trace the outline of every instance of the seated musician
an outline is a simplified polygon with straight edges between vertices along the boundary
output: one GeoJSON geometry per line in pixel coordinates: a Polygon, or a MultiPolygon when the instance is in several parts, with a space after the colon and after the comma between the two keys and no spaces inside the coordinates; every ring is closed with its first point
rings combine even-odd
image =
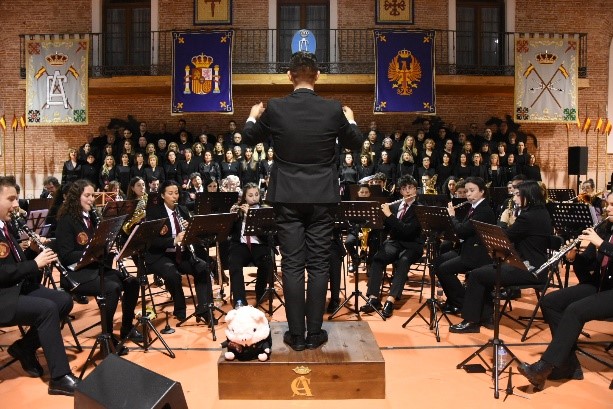
{"type": "MultiPolygon", "coordinates": [[[[533,364],[522,363],[518,369],[537,389],[543,389],[546,380],[575,379],[584,379],[580,363],[575,353],[576,343],[585,323],[592,320],[604,320],[613,318],[613,248],[611,228],[612,224],[610,216],[604,227],[597,232],[592,228],[587,229],[579,236],[579,240],[586,240],[590,243],[583,253],[577,254],[575,247],[566,254],[566,259],[573,264],[573,268],[579,279],[579,284],[546,294],[540,302],[543,315],[550,328],[552,340],[539,360],[533,364]]],[[[606,196],[607,214],[613,216],[613,192],[606,196]]]]}
{"type": "Polygon", "coordinates": [[[596,211],[599,217],[602,213],[602,209],[605,204],[601,198],[599,197],[602,192],[595,192],[595,184],[593,179],[589,179],[582,183],[581,187],[582,193],[578,195],[577,200],[581,203],[585,203],[593,206],[596,211]]]}
{"type": "Polygon", "coordinates": [[[508,217],[511,225],[517,216],[518,209],[514,202],[514,198],[513,193],[519,184],[526,180],[526,177],[522,174],[518,174],[512,178],[512,180],[507,183],[508,197],[500,206],[497,213],[499,217],[503,217],[504,212],[508,210],[508,214],[504,217],[508,217]]]}
{"type": "Polygon", "coordinates": [[[193,211],[195,206],[196,194],[204,192],[205,190],[200,173],[195,172],[189,175],[190,187],[186,191],[188,195],[186,198],[186,205],[188,209],[193,211]]]}
{"type": "MultiPolygon", "coordinates": [[[[521,211],[512,226],[508,227],[505,219],[501,222],[507,235],[524,262],[531,267],[540,267],[547,259],[547,251],[552,230],[552,226],[549,213],[545,207],[545,199],[537,182],[533,181],[524,181],[514,191],[514,201],[521,211]]],[[[493,311],[493,305],[491,295],[496,279],[496,268],[491,264],[470,271],[467,284],[462,311],[463,322],[450,326],[450,332],[457,333],[480,333],[480,326],[493,327],[492,315],[493,311]]],[[[521,270],[504,262],[501,267],[500,285],[541,284],[548,278],[546,273],[536,278],[530,271],[521,270]]]]}
{"type": "Polygon", "coordinates": [[[244,232],[246,221],[246,216],[250,208],[260,208],[260,192],[258,186],[252,182],[244,185],[241,198],[237,204],[233,205],[230,211],[238,213],[239,217],[233,225],[229,247],[228,267],[231,280],[231,289],[236,307],[247,305],[243,269],[248,263],[253,263],[257,268],[257,275],[255,287],[256,302],[260,301],[266,289],[267,282],[273,268],[270,249],[265,236],[246,236],[244,232]]]}
{"type": "Polygon", "coordinates": [[[181,274],[189,274],[193,276],[197,300],[196,313],[197,319],[202,320],[208,325],[211,323],[205,306],[212,301],[212,286],[206,263],[199,259],[195,259],[193,254],[185,247],[180,246],[188,224],[186,220],[189,216],[187,209],[182,205],[178,205],[179,195],[179,187],[176,181],[168,180],[161,185],[159,191],[162,202],[157,206],[147,209],[146,220],[167,219],[160,232],[159,236],[152,238],[151,244],[145,256],[145,261],[148,273],[152,273],[163,278],[164,282],[174,301],[174,316],[180,320],[186,319],[186,306],[181,274]]]}
{"type": "Polygon", "coordinates": [[[386,266],[391,263],[396,263],[394,275],[389,294],[382,309],[382,315],[387,318],[393,316],[394,302],[400,298],[407,279],[409,269],[411,265],[420,259],[423,254],[424,241],[421,235],[421,228],[414,211],[414,204],[416,206],[417,182],[411,175],[405,175],[398,179],[399,188],[403,199],[396,203],[391,204],[385,203],[381,206],[384,217],[385,228],[389,231],[389,238],[381,246],[374,256],[369,272],[367,292],[370,301],[359,309],[363,312],[369,313],[381,307],[381,303],[378,299],[383,275],[386,266]]]}
{"type": "Polygon", "coordinates": [[[493,224],[497,223],[494,212],[485,197],[486,191],[484,180],[478,177],[468,177],[465,181],[465,186],[467,190],[467,201],[471,208],[463,219],[458,219],[452,203],[448,204],[447,210],[452,219],[456,234],[462,240],[460,251],[451,250],[437,257],[433,267],[448,301],[442,306],[443,312],[457,314],[461,311],[464,301],[465,290],[457,275],[491,263],[492,261],[485,248],[481,243],[472,224],[472,220],[493,224]]]}
{"type": "MultiPolygon", "coordinates": [[[[74,182],[67,191],[65,199],[58,212],[57,218],[56,239],[57,252],[61,263],[67,267],[76,263],[80,260],[88,243],[93,237],[98,224],[98,217],[94,209],[94,187],[92,183],[83,179],[74,182]]],[[[102,330],[109,334],[113,334],[113,318],[123,289],[122,306],[122,322],[120,332],[121,339],[126,339],[132,328],[132,323],[139,293],[139,284],[136,279],[122,276],[120,272],[105,264],[104,271],[104,280],[106,303],[106,327],[102,330]]],[[[101,287],[98,263],[92,263],[74,272],[68,267],[70,278],[81,284],[74,292],[81,295],[96,296],[101,294],[101,287]]],[[[130,339],[137,342],[143,341],[142,335],[136,331],[132,333],[130,339]]],[[[60,282],[62,288],[69,288],[69,284],[62,278],[60,282]]],[[[129,350],[124,347],[119,353],[125,355],[129,350]]],[[[114,344],[118,345],[118,340],[113,337],[114,344]]]]}
{"type": "Polygon", "coordinates": [[[455,198],[466,199],[467,193],[467,191],[465,185],[465,180],[461,179],[456,183],[456,187],[455,198]]]}
{"type": "Polygon", "coordinates": [[[0,256],[0,326],[5,327],[16,325],[30,326],[28,330],[22,338],[14,342],[8,349],[9,355],[18,360],[25,371],[32,377],[42,377],[44,371],[36,355],[37,349],[42,346],[50,374],[48,393],[55,395],[73,395],[80,380],[72,374],[67,358],[60,329],[60,322],[72,311],[73,304],[70,295],[66,292],[49,289],[40,285],[40,269],[50,265],[57,260],[57,255],[48,249],[39,252],[35,244],[25,252],[20,249],[13,237],[14,232],[11,225],[11,212],[18,204],[15,178],[11,176],[0,177],[0,256]]]}
{"type": "MultiPolygon", "coordinates": [[[[358,252],[358,246],[361,244],[365,244],[368,249],[374,250],[368,252],[368,257],[366,261],[367,267],[371,263],[374,251],[378,247],[378,243],[379,239],[378,234],[370,234],[372,231],[369,233],[367,238],[363,238],[364,231],[359,232],[354,228],[350,228],[345,239],[345,247],[350,256],[351,260],[348,267],[348,272],[352,273],[356,271],[360,263],[360,256],[358,252]]],[[[357,194],[359,200],[369,200],[371,195],[368,184],[360,184],[357,194]]]]}

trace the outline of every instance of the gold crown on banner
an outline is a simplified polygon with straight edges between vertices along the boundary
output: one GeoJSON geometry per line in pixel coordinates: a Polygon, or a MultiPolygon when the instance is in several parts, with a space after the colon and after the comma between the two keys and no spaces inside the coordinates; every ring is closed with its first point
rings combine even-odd
{"type": "Polygon", "coordinates": [[[193,65],[197,68],[208,68],[213,62],[213,57],[205,55],[203,52],[202,54],[192,57],[191,61],[193,65]]]}
{"type": "Polygon", "coordinates": [[[557,60],[557,56],[555,54],[545,51],[543,54],[543,52],[536,55],[536,59],[538,63],[543,64],[553,64],[557,60]]]}
{"type": "Polygon", "coordinates": [[[410,56],[411,52],[405,49],[403,49],[398,52],[398,56],[400,56],[402,58],[408,58],[410,56]]]}
{"type": "Polygon", "coordinates": [[[305,366],[297,366],[297,367],[292,370],[297,374],[304,375],[311,373],[311,369],[305,366]]]}
{"type": "Polygon", "coordinates": [[[50,65],[55,66],[61,66],[65,64],[68,60],[68,56],[62,53],[58,53],[56,52],[55,54],[51,54],[46,57],[46,60],[50,65]]]}

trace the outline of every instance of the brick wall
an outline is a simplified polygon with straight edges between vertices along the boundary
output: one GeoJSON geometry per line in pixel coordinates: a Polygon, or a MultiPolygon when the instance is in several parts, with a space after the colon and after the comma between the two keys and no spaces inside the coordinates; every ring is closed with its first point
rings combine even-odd
{"type": "MultiPolygon", "coordinates": [[[[516,31],[531,32],[588,32],[588,71],[590,88],[580,91],[579,97],[582,120],[587,110],[594,121],[599,106],[603,116],[607,97],[609,45],[613,36],[613,13],[608,0],[595,0],[578,4],[570,0],[516,0],[516,31]]],[[[148,122],[151,130],[156,131],[161,122],[167,122],[169,131],[175,129],[178,118],[170,116],[170,90],[167,95],[90,95],[90,121],[88,126],[68,127],[31,127],[26,132],[26,189],[29,195],[40,189],[42,177],[47,174],[59,175],[68,147],[82,144],[86,136],[97,131],[98,126],[107,124],[110,117],[126,118],[129,113],[148,122]]],[[[91,2],[87,0],[49,0],[38,8],[24,0],[0,1],[0,14],[5,22],[0,36],[3,46],[0,50],[0,103],[10,120],[14,110],[18,115],[23,113],[25,91],[19,77],[19,34],[91,32],[91,2]]],[[[483,124],[490,116],[503,116],[513,109],[512,95],[438,92],[437,98],[438,113],[444,120],[454,122],[461,131],[472,121],[483,124]]],[[[536,154],[548,184],[555,187],[567,187],[566,168],[567,146],[585,145],[585,134],[579,136],[573,129],[567,139],[565,126],[528,124],[521,127],[538,135],[539,148],[529,147],[536,154]]],[[[327,97],[338,98],[354,109],[358,123],[364,128],[372,120],[376,120],[380,130],[389,133],[398,126],[413,132],[415,115],[372,115],[373,93],[356,91],[349,88],[341,93],[321,93],[327,97]]],[[[247,116],[251,105],[272,96],[283,95],[284,91],[240,92],[234,91],[235,114],[231,115],[210,114],[185,116],[189,129],[196,134],[205,123],[211,132],[224,131],[230,118],[241,124],[247,116]]],[[[213,28],[209,26],[193,26],[193,0],[159,0],[160,29],[213,28]]],[[[373,28],[375,11],[373,0],[339,0],[339,28],[373,28]]],[[[233,0],[233,22],[237,28],[268,28],[268,1],[233,0]]],[[[429,2],[415,1],[415,25],[408,28],[447,28],[447,0],[434,0],[429,2]]],[[[605,166],[611,173],[613,161],[605,165],[604,139],[600,136],[599,160],[596,160],[596,137],[591,131],[587,138],[590,149],[590,176],[595,176],[598,164],[601,187],[604,181],[605,166]]],[[[6,157],[0,157],[0,171],[4,171],[5,158],[7,173],[13,173],[13,136],[11,132],[6,139],[7,148],[6,157]]],[[[21,177],[22,172],[23,134],[20,130],[17,140],[16,174],[21,177]]]]}

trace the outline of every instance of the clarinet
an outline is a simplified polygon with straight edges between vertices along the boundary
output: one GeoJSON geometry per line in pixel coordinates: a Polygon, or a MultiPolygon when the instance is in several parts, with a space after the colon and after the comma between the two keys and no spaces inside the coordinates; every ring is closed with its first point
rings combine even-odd
{"type": "MultiPolygon", "coordinates": [[[[175,203],[175,207],[174,211],[176,215],[179,222],[180,233],[181,232],[185,230],[183,226],[184,221],[185,221],[180,214],[178,207],[178,203],[175,203]]],[[[195,253],[194,247],[190,244],[188,248],[195,260],[198,259],[198,258],[195,253]]]]}
{"type": "MultiPolygon", "coordinates": [[[[581,239],[577,238],[567,245],[562,247],[559,251],[554,251],[553,256],[537,269],[531,273],[536,277],[543,271],[552,265],[556,264],[564,256],[574,248],[581,242],[581,239]]],[[[608,217],[605,218],[592,227],[595,231],[597,229],[602,225],[607,221],[608,221],[608,217]]]]}
{"type": "MultiPolygon", "coordinates": [[[[20,217],[18,212],[16,211],[11,213],[11,218],[15,224],[19,231],[23,232],[28,236],[30,240],[34,241],[41,250],[48,249],[42,242],[38,236],[29,228],[24,220],[20,217]]],[[[69,284],[70,288],[68,288],[68,291],[72,292],[81,284],[70,277],[67,270],[59,261],[55,261],[52,265],[57,268],[61,275],[69,284]]]]}

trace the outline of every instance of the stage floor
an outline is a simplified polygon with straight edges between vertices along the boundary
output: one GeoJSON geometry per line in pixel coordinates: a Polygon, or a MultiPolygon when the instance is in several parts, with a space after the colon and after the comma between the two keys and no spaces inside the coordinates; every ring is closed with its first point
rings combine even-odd
{"type": "MultiPolygon", "coordinates": [[[[567,408],[587,407],[594,408],[613,408],[613,391],[608,389],[613,377],[613,371],[591,359],[579,354],[585,377],[582,381],[548,381],[543,391],[534,392],[528,381],[514,370],[512,378],[513,394],[505,398],[508,381],[508,372],[501,376],[500,400],[493,398],[493,384],[490,373],[468,373],[455,367],[490,338],[494,332],[483,328],[480,334],[450,334],[446,320],[441,321],[441,342],[437,342],[433,334],[422,319],[416,318],[403,329],[403,324],[419,306],[419,296],[410,292],[398,303],[394,316],[384,322],[376,315],[362,315],[362,320],[370,326],[385,361],[385,399],[342,400],[337,407],[335,401],[277,400],[219,400],[217,363],[221,352],[220,342],[225,340],[223,318],[217,327],[218,339],[213,342],[211,331],[192,320],[177,328],[175,319],[170,318],[170,324],[177,332],[163,337],[177,356],[174,360],[164,354],[163,346],[158,340],[147,353],[129,342],[131,352],[124,358],[181,383],[189,408],[207,408],[242,409],[246,407],[274,409],[279,408],[317,408],[324,404],[333,407],[357,409],[422,407],[521,408],[542,408],[546,407],[567,408]]],[[[39,358],[46,372],[42,380],[29,378],[17,362],[0,372],[0,392],[3,408],[73,408],[73,398],[47,395],[48,372],[42,351],[39,349],[39,358]]],[[[520,340],[523,329],[517,324],[503,317],[501,328],[501,337],[519,359],[534,362],[551,339],[546,325],[539,321],[534,325],[526,342],[520,340]]],[[[613,362],[613,352],[605,353],[602,343],[611,341],[613,332],[611,322],[594,322],[585,326],[592,339],[581,338],[590,343],[585,349],[613,362]]],[[[79,337],[84,348],[84,352],[78,353],[71,346],[75,344],[66,327],[63,333],[72,370],[79,373],[94,342],[98,331],[97,327],[79,337]]],[[[74,305],[75,329],[83,328],[100,318],[93,298],[88,305],[74,305]]],[[[9,361],[6,349],[19,335],[17,328],[13,327],[0,334],[0,365],[9,361]]],[[[535,303],[535,298],[531,291],[524,290],[524,298],[513,303],[514,315],[525,315],[531,311],[535,303]]],[[[342,310],[333,322],[356,320],[356,315],[342,310]]],[[[284,308],[280,308],[272,316],[272,322],[285,322],[284,308]]],[[[165,325],[165,314],[159,312],[153,323],[161,330],[165,325]]],[[[351,293],[354,285],[353,276],[347,276],[347,294],[351,293]]],[[[365,292],[366,274],[359,274],[360,289],[365,292]]],[[[156,296],[156,303],[167,299],[167,293],[156,296]]],[[[120,311],[115,318],[116,334],[120,323],[120,311]]],[[[172,313],[172,304],[160,307],[172,313]]],[[[449,316],[454,324],[460,321],[459,317],[449,316]]],[[[486,360],[491,359],[491,350],[484,354],[486,360]]],[[[270,379],[270,387],[275,389],[275,379],[270,379]]],[[[246,268],[246,275],[252,274],[253,268],[246,268]]],[[[247,378],[243,380],[247,389],[250,382],[247,378]]],[[[477,357],[470,363],[480,363],[477,357]]],[[[128,392],[131,385],[123,385],[128,392]]],[[[249,301],[253,303],[252,291],[249,301]]]]}

